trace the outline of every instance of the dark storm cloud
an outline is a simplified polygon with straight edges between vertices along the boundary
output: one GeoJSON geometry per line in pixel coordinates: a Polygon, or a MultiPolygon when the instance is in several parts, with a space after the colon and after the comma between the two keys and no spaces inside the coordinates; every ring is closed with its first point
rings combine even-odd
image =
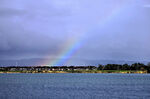
{"type": "Polygon", "coordinates": [[[20,14],[22,14],[22,12],[18,10],[15,10],[7,8],[8,9],[0,9],[0,17],[3,17],[1,16],[5,17],[14,16],[20,14]]]}
{"type": "MultiPolygon", "coordinates": [[[[59,48],[59,46],[57,45],[63,44],[63,41],[60,39],[55,38],[55,35],[52,33],[60,30],[61,31],[62,29],[57,30],[52,28],[53,29],[49,29],[45,30],[43,24],[47,24],[46,20],[47,21],[50,21],[45,19],[49,18],[51,22],[52,21],[54,20],[50,18],[54,17],[55,18],[57,16],[61,17],[62,16],[67,16],[66,11],[67,10],[63,10],[59,11],[56,9],[56,10],[51,6],[46,7],[48,8],[41,7],[40,4],[34,4],[34,1],[29,2],[32,4],[26,4],[29,5],[24,8],[17,7],[17,4],[13,4],[13,2],[20,3],[21,7],[25,5],[24,4],[18,2],[20,1],[15,0],[13,1],[7,0],[2,2],[1,1],[1,5],[6,4],[6,6],[4,6],[0,7],[0,58],[3,59],[6,57],[7,58],[13,58],[26,55],[32,56],[32,55],[36,54],[36,56],[44,54],[45,55],[46,53],[51,54],[56,54],[59,48]],[[48,9],[46,13],[45,9],[48,9]]],[[[53,24],[53,23],[49,22],[49,28],[51,28],[53,24]]]]}
{"type": "Polygon", "coordinates": [[[71,64],[75,63],[80,64],[92,63],[93,64],[102,59],[115,60],[133,60],[137,61],[142,60],[150,60],[150,44],[149,46],[150,38],[150,15],[149,8],[150,2],[146,0],[141,1],[133,0],[116,0],[114,3],[114,0],[108,0],[107,2],[104,0],[74,0],[24,0],[0,0],[0,60],[15,60],[28,59],[24,61],[40,58],[55,58],[53,59],[61,58],[60,55],[65,46],[69,39],[79,38],[80,41],[80,35],[83,34],[84,43],[77,53],[71,57],[68,63],[71,64]]]}

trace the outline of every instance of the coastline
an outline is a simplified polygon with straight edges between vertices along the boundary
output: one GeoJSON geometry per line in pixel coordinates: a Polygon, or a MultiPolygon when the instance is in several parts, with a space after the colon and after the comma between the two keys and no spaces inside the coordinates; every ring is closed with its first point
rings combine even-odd
{"type": "Polygon", "coordinates": [[[99,73],[100,74],[105,73],[109,73],[124,74],[150,74],[146,71],[135,71],[131,70],[133,71],[127,70],[121,70],[123,71],[117,70],[84,70],[86,71],[81,70],[79,71],[39,71],[41,72],[37,71],[0,71],[0,74],[5,73],[9,74],[18,73],[99,73]]]}

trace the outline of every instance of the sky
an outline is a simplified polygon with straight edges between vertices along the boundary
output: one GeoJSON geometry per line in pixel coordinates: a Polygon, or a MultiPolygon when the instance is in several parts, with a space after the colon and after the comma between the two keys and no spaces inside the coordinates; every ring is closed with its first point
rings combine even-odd
{"type": "Polygon", "coordinates": [[[150,61],[150,1],[148,0],[83,0],[0,0],[0,66],[13,65],[54,65],[91,65],[107,63],[116,63],[123,62],[121,63],[136,62],[146,62],[150,61]]]}

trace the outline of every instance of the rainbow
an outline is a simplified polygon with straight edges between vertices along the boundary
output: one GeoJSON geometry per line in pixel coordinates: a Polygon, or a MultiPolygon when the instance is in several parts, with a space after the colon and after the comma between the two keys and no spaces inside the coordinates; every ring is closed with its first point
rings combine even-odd
{"type": "MultiPolygon", "coordinates": [[[[46,64],[48,64],[50,66],[61,66],[65,65],[70,58],[80,49],[81,49],[84,43],[85,43],[84,39],[83,39],[86,34],[87,33],[92,31],[90,30],[94,30],[95,28],[96,27],[91,27],[93,28],[88,31],[84,33],[81,33],[81,36],[80,34],[76,37],[71,38],[65,42],[67,43],[65,45],[64,43],[64,48],[60,51],[59,56],[59,58],[54,60],[47,60],[46,64]]],[[[112,9],[110,13],[109,14],[105,16],[105,18],[99,22],[98,21],[97,25],[98,29],[100,26],[101,28],[106,25],[106,23],[110,22],[115,16],[121,12],[121,11],[125,8],[121,5],[117,7],[112,9]]]]}
{"type": "Polygon", "coordinates": [[[80,38],[81,39],[77,38],[79,39],[75,38],[70,38],[65,45],[67,47],[63,47],[65,48],[61,51],[63,52],[60,52],[60,56],[58,56],[62,59],[55,60],[49,63],[50,66],[62,66],[66,64],[64,63],[66,63],[69,58],[70,60],[70,57],[74,55],[76,51],[77,53],[78,49],[80,49],[83,44],[83,40],[80,38]]]}

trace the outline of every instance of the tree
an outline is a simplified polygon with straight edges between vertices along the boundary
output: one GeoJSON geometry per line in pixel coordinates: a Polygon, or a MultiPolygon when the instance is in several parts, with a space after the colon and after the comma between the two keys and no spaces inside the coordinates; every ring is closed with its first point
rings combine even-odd
{"type": "Polygon", "coordinates": [[[147,70],[149,74],[150,72],[150,62],[148,62],[147,66],[147,70]]]}
{"type": "Polygon", "coordinates": [[[99,70],[103,70],[104,68],[104,66],[100,64],[99,65],[97,69],[99,70]]]}
{"type": "Polygon", "coordinates": [[[123,64],[122,66],[122,70],[129,70],[130,68],[131,67],[127,64],[123,64]]]}
{"type": "Polygon", "coordinates": [[[140,70],[140,68],[146,66],[144,64],[140,63],[135,63],[131,65],[131,70],[140,70]]]}

